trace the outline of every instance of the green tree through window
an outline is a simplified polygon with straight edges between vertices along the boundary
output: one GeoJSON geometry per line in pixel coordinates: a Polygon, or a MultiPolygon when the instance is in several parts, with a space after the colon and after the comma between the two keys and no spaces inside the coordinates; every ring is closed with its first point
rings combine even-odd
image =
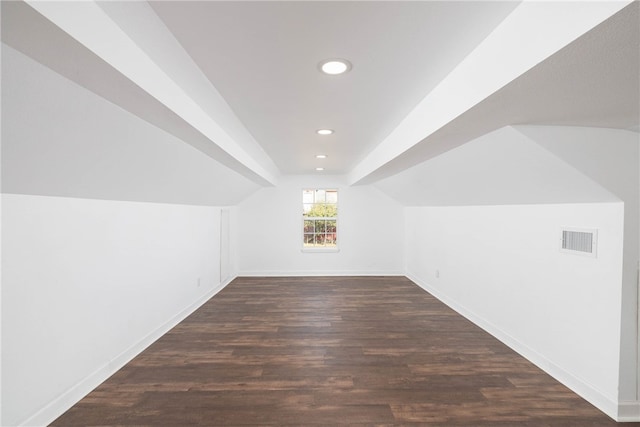
{"type": "Polygon", "coordinates": [[[303,247],[308,248],[333,248],[337,247],[337,209],[338,195],[336,189],[305,189],[303,192],[303,247]]]}

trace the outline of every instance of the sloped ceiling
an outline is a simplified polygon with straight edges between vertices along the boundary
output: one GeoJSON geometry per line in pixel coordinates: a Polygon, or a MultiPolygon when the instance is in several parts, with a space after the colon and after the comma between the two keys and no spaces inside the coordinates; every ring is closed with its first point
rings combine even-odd
{"type": "Polygon", "coordinates": [[[2,54],[3,109],[2,114],[2,192],[7,193],[66,197],[217,206],[234,205],[261,187],[257,184],[226,167],[170,134],[126,112],[99,96],[86,90],[9,47],[4,47],[2,54]]]}
{"type": "MultiPolygon", "coordinates": [[[[391,177],[379,181],[374,185],[406,206],[438,206],[571,203],[602,202],[620,201],[621,199],[602,185],[566,163],[514,127],[508,126],[487,134],[391,177]]],[[[552,143],[562,139],[558,133],[551,132],[547,137],[552,143]]]]}
{"type": "Polygon", "coordinates": [[[169,133],[260,185],[275,185],[279,174],[308,174],[321,165],[325,174],[347,175],[350,183],[368,183],[388,177],[502,126],[521,123],[546,123],[638,129],[638,67],[639,35],[638,1],[585,2],[203,2],[165,1],[161,2],[2,2],[2,41],[169,133]],[[319,62],[328,57],[345,57],[353,63],[352,71],[342,76],[325,76],[316,69],[319,62]],[[331,137],[319,137],[313,131],[326,127],[337,130],[331,137]],[[317,160],[315,154],[328,154],[328,159],[317,160]]]}
{"type": "Polygon", "coordinates": [[[366,177],[362,182],[373,182],[398,173],[498,128],[510,125],[537,124],[611,128],[638,131],[640,108],[640,4],[635,2],[548,58],[431,134],[419,143],[412,146],[366,177]]]}

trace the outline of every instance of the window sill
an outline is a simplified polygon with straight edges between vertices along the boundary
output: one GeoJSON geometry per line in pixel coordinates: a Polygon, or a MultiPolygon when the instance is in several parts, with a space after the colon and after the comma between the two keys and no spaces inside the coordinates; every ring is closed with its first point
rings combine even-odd
{"type": "Polygon", "coordinates": [[[338,248],[303,248],[302,247],[301,252],[308,253],[336,253],[340,251],[340,249],[338,248]]]}

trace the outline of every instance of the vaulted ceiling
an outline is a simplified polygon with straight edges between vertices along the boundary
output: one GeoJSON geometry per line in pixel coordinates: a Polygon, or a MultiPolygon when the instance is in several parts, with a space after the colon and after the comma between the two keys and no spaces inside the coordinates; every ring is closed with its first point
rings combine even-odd
{"type": "Polygon", "coordinates": [[[347,176],[350,183],[372,182],[392,175],[500,127],[511,124],[554,124],[609,127],[638,131],[640,87],[639,82],[640,21],[638,1],[568,2],[441,1],[389,2],[156,1],[147,2],[2,2],[2,41],[145,120],[165,130],[261,185],[275,184],[281,174],[327,174],[347,176]],[[321,74],[317,65],[326,58],[348,58],[353,68],[341,76],[321,74]],[[318,128],[333,128],[334,134],[324,137],[315,133],[318,128]]]}

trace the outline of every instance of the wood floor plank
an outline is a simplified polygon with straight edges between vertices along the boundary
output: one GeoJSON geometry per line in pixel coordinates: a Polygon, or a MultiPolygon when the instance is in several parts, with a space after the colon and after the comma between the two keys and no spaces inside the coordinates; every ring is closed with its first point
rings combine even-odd
{"type": "Polygon", "coordinates": [[[55,421],[52,426],[267,426],[271,425],[314,426],[522,426],[527,427],[610,426],[619,425],[551,377],[403,277],[310,277],[306,278],[238,278],[227,287],[55,421]]]}

